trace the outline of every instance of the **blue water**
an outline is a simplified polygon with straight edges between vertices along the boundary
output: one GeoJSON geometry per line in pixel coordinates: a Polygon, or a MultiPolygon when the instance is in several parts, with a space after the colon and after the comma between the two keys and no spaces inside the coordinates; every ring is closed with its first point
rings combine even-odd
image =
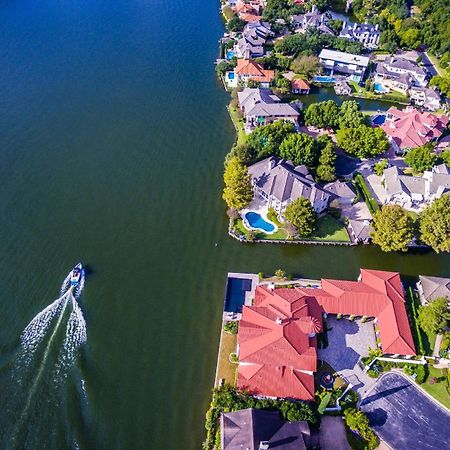
{"type": "Polygon", "coordinates": [[[228,312],[238,313],[242,313],[242,307],[245,302],[245,293],[251,290],[252,285],[252,281],[249,279],[229,278],[228,280],[226,293],[225,304],[225,311],[228,312]]]}
{"type": "Polygon", "coordinates": [[[333,83],[337,80],[333,77],[329,76],[315,76],[313,79],[313,81],[323,83],[333,83]]]}
{"type": "Polygon", "coordinates": [[[373,125],[381,126],[382,125],[385,123],[386,115],[382,114],[378,114],[374,116],[373,116],[371,121],[373,125]]]}
{"type": "Polygon", "coordinates": [[[374,92],[379,93],[383,93],[387,92],[387,90],[382,84],[378,83],[374,83],[374,92]]]}
{"type": "Polygon", "coordinates": [[[246,212],[245,217],[252,228],[259,229],[260,229],[268,233],[270,233],[274,231],[275,230],[275,226],[262,218],[261,215],[255,212],[246,212]]]}
{"type": "Polygon", "coordinates": [[[228,74],[228,78],[231,80],[235,79],[234,78],[234,74],[233,72],[229,72],[228,74]]]}
{"type": "Polygon", "coordinates": [[[230,60],[235,57],[235,52],[231,50],[228,50],[226,54],[226,59],[229,60],[230,60]]]}

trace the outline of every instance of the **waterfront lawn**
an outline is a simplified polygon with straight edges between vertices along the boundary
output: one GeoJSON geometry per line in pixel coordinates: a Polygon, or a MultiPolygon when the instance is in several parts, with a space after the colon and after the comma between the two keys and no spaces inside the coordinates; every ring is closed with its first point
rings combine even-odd
{"type": "Polygon", "coordinates": [[[228,108],[230,116],[237,130],[237,145],[239,145],[244,144],[247,140],[247,135],[244,128],[244,124],[243,119],[240,118],[238,114],[238,110],[237,108],[233,108],[230,103],[228,108]]]}
{"type": "MultiPolygon", "coordinates": [[[[347,231],[344,225],[339,220],[327,214],[318,219],[316,232],[312,236],[306,237],[300,237],[294,240],[307,241],[351,242],[347,231]]],[[[287,240],[288,236],[281,223],[277,219],[276,223],[280,225],[277,231],[271,234],[267,234],[260,232],[256,233],[255,239],[276,240],[287,240]]],[[[236,231],[246,237],[248,233],[244,226],[241,218],[236,220],[235,227],[236,231]]]]}
{"type": "Polygon", "coordinates": [[[237,364],[231,363],[229,358],[231,353],[235,352],[237,347],[237,334],[232,334],[225,332],[222,328],[221,346],[220,344],[218,363],[217,376],[216,383],[219,383],[219,379],[224,379],[224,382],[229,384],[235,387],[236,378],[236,374],[237,364]]]}
{"type": "Polygon", "coordinates": [[[317,224],[317,229],[314,235],[306,238],[302,238],[303,240],[324,241],[346,242],[350,242],[350,238],[344,225],[337,219],[327,214],[318,219],[317,224]]]}
{"type": "Polygon", "coordinates": [[[357,82],[352,81],[348,82],[351,86],[356,97],[371,99],[376,100],[381,100],[402,103],[408,103],[409,101],[407,96],[399,92],[393,91],[389,93],[384,93],[384,94],[372,92],[367,90],[363,87],[359,86],[357,82]]]}
{"type": "Polygon", "coordinates": [[[447,380],[447,369],[437,369],[428,364],[429,375],[427,380],[421,386],[424,390],[446,407],[450,409],[450,395],[447,390],[448,383],[447,380]],[[428,383],[432,377],[438,380],[436,383],[432,384],[428,383]]]}

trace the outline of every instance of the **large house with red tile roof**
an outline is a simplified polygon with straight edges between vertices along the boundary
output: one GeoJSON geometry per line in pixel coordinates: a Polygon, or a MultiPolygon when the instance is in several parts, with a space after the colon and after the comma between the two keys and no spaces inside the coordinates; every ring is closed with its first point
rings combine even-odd
{"type": "Polygon", "coordinates": [[[412,107],[408,107],[403,111],[393,107],[387,111],[386,120],[382,127],[390,139],[393,146],[396,151],[403,151],[421,146],[438,139],[442,134],[450,119],[444,115],[432,114],[428,112],[421,112],[412,107]]]}
{"type": "Polygon", "coordinates": [[[246,86],[250,80],[260,84],[262,88],[263,87],[269,87],[270,83],[275,79],[275,70],[268,70],[264,69],[262,65],[255,62],[256,61],[245,59],[237,59],[237,65],[234,70],[235,83],[241,83],[246,86]]]}
{"type": "Polygon", "coordinates": [[[306,400],[314,400],[314,373],[317,369],[317,343],[316,334],[323,329],[322,314],[337,314],[368,317],[373,317],[377,323],[382,352],[389,355],[416,355],[406,312],[402,284],[398,273],[361,269],[359,281],[349,281],[322,279],[320,288],[280,288],[274,289],[261,285],[256,288],[253,306],[244,306],[238,332],[238,351],[239,355],[238,378],[238,388],[246,390],[255,395],[306,400]]]}

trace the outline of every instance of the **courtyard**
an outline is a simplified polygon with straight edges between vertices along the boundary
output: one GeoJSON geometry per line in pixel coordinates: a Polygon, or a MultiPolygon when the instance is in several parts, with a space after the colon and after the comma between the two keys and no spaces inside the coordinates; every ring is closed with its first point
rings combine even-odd
{"type": "Polygon", "coordinates": [[[327,334],[328,346],[322,349],[318,349],[318,358],[323,361],[327,362],[332,368],[358,391],[362,394],[373,385],[374,380],[364,373],[358,363],[360,358],[368,355],[368,347],[375,348],[376,342],[373,321],[369,321],[363,322],[359,319],[351,320],[343,318],[339,320],[333,315],[326,318],[328,329],[327,334]]]}

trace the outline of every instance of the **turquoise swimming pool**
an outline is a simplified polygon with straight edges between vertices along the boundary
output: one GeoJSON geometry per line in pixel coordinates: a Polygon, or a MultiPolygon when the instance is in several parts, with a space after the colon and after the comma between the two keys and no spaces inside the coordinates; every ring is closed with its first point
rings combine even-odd
{"type": "Polygon", "coordinates": [[[245,213],[245,217],[251,227],[255,229],[259,229],[267,233],[272,233],[275,229],[275,225],[267,221],[258,213],[252,211],[245,213]]]}
{"type": "Polygon", "coordinates": [[[373,88],[374,86],[374,92],[379,93],[385,93],[389,91],[381,84],[379,83],[374,83],[373,88]]]}
{"type": "Polygon", "coordinates": [[[313,81],[321,83],[333,83],[337,80],[334,77],[330,76],[315,76],[313,79],[313,81]]]}

